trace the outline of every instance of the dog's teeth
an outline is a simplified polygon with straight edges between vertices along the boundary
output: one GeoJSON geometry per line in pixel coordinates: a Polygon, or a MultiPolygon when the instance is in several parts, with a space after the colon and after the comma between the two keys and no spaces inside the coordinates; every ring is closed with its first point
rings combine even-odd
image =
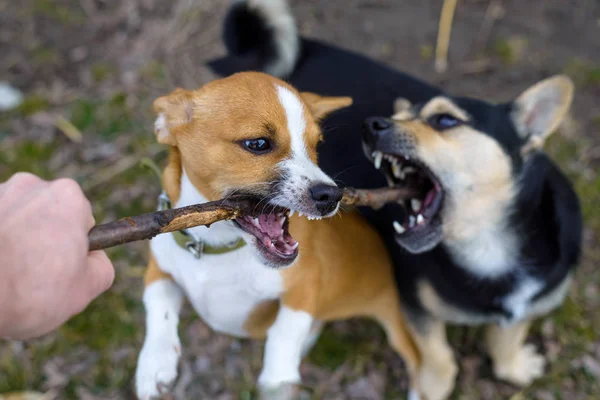
{"type": "Polygon", "coordinates": [[[383,156],[383,155],[381,152],[377,151],[373,153],[375,154],[374,158],[374,166],[377,168],[375,169],[380,169],[383,156]]]}
{"type": "Polygon", "coordinates": [[[397,178],[399,178],[401,172],[397,165],[397,164],[392,163],[391,170],[392,168],[393,175],[397,178]]]}
{"type": "Polygon", "coordinates": [[[291,246],[293,251],[294,250],[297,248],[298,248],[299,244],[297,241],[293,246],[291,246]]]}
{"type": "Polygon", "coordinates": [[[409,215],[409,227],[412,228],[415,226],[416,219],[415,218],[412,214],[410,217],[409,215]]]}
{"type": "Polygon", "coordinates": [[[393,224],[393,226],[395,230],[398,234],[403,234],[406,230],[398,221],[394,221],[393,224]]]}
{"type": "Polygon", "coordinates": [[[295,211],[294,210],[290,210],[289,215],[289,217],[292,217],[294,215],[295,211]]]}
{"type": "Polygon", "coordinates": [[[410,166],[407,166],[402,169],[405,174],[407,174],[416,172],[416,169],[410,166]]]}
{"type": "Polygon", "coordinates": [[[418,214],[416,221],[418,225],[419,224],[420,224],[424,223],[424,218],[422,214],[418,214]]]}
{"type": "Polygon", "coordinates": [[[300,212],[298,213],[299,217],[302,217],[304,215],[302,214],[304,213],[300,212]]]}
{"type": "Polygon", "coordinates": [[[420,200],[416,199],[411,199],[411,206],[413,211],[417,212],[421,209],[422,203],[420,200]]]}

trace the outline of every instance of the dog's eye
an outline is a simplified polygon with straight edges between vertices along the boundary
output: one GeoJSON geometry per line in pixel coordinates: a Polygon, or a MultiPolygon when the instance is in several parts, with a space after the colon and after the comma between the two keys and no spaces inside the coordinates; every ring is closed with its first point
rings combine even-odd
{"type": "Polygon", "coordinates": [[[271,150],[271,144],[267,139],[263,138],[257,139],[242,140],[242,145],[248,150],[256,154],[263,154],[271,150]]]}
{"type": "Polygon", "coordinates": [[[449,114],[435,114],[427,119],[428,124],[433,128],[439,131],[452,128],[461,125],[463,121],[449,114]]]}

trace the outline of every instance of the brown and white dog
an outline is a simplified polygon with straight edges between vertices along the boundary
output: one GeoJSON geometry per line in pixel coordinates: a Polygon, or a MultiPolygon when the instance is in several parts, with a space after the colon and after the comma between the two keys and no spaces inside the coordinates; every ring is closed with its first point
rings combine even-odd
{"type": "Polygon", "coordinates": [[[181,346],[178,334],[178,318],[183,298],[187,298],[204,321],[216,331],[241,337],[266,338],[264,364],[258,382],[262,391],[300,382],[299,367],[302,356],[316,341],[323,322],[354,317],[372,317],[382,325],[392,346],[403,358],[412,372],[418,368],[418,355],[405,326],[388,254],[379,236],[358,214],[346,213],[340,218],[308,221],[336,215],[342,194],[334,183],[317,165],[316,147],[322,136],[317,122],[327,114],[353,103],[350,97],[324,97],[311,93],[300,93],[282,81],[261,73],[241,73],[208,84],[195,91],[178,90],[155,101],[154,107],[158,115],[154,128],[159,142],[171,146],[168,164],[163,174],[163,186],[173,205],[179,207],[240,194],[255,201],[263,212],[258,218],[246,217],[187,230],[190,250],[179,244],[174,234],[161,235],[151,241],[151,255],[145,278],[146,337],[139,357],[136,375],[136,388],[139,399],[154,398],[176,378],[181,346]]]}

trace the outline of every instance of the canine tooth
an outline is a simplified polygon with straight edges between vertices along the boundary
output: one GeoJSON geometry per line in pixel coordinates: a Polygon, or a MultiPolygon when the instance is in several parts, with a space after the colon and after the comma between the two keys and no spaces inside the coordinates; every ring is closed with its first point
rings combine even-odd
{"type": "Polygon", "coordinates": [[[393,226],[396,232],[400,234],[404,233],[406,230],[398,221],[394,221],[393,224],[393,226]]]}
{"type": "Polygon", "coordinates": [[[417,212],[421,209],[422,203],[420,200],[416,199],[411,199],[411,206],[413,211],[417,212]]]}
{"type": "Polygon", "coordinates": [[[300,217],[304,216],[302,212],[300,212],[298,213],[299,217],[300,217]]]}
{"type": "Polygon", "coordinates": [[[392,171],[395,177],[398,178],[404,179],[404,175],[398,164],[394,163],[392,165],[392,171]]]}
{"type": "Polygon", "coordinates": [[[374,159],[374,165],[378,170],[381,166],[381,162],[382,162],[383,155],[381,152],[377,151],[373,154],[375,154],[374,159]]]}
{"type": "Polygon", "coordinates": [[[296,250],[294,249],[298,248],[299,244],[297,241],[292,247],[292,250],[296,250]]]}
{"type": "Polygon", "coordinates": [[[410,216],[409,217],[409,227],[412,228],[413,228],[415,224],[415,220],[416,221],[414,216],[412,215],[410,216]]]}
{"type": "Polygon", "coordinates": [[[412,173],[416,172],[416,169],[410,166],[407,166],[403,168],[403,171],[405,174],[412,173]]]}
{"type": "Polygon", "coordinates": [[[292,217],[294,215],[295,211],[294,210],[290,210],[289,215],[289,217],[292,217]]]}
{"type": "Polygon", "coordinates": [[[417,224],[422,224],[424,222],[424,218],[422,214],[418,214],[417,218],[416,220],[417,224]]]}

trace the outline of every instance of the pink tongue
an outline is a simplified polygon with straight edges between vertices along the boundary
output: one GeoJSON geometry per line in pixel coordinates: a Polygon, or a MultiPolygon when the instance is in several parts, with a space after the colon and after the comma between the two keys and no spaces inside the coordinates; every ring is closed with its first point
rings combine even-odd
{"type": "Polygon", "coordinates": [[[436,195],[435,189],[431,189],[427,194],[423,204],[424,204],[424,207],[426,207],[430,205],[433,201],[435,199],[435,195],[436,195]]]}
{"type": "Polygon", "coordinates": [[[274,214],[263,214],[258,217],[258,220],[261,230],[272,239],[281,238],[283,234],[282,231],[282,227],[285,217],[280,215],[274,214]]]}

